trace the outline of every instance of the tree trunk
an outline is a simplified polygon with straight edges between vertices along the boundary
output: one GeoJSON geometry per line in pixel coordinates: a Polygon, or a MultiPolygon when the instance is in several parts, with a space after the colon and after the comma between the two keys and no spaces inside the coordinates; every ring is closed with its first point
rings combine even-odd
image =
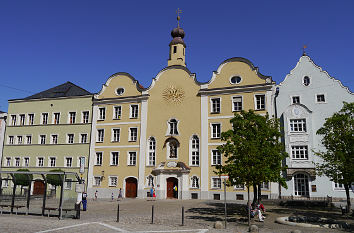
{"type": "Polygon", "coordinates": [[[253,184],[253,192],[254,192],[252,205],[254,206],[256,203],[258,198],[257,191],[257,185],[255,184],[253,184]]]}
{"type": "Polygon", "coordinates": [[[250,229],[250,213],[251,209],[250,202],[250,193],[249,188],[250,188],[248,184],[247,185],[248,199],[247,203],[248,217],[248,225],[250,229]]]}
{"type": "Polygon", "coordinates": [[[262,203],[261,202],[261,185],[258,185],[258,204],[262,203]]]}
{"type": "Polygon", "coordinates": [[[345,184],[344,185],[346,193],[347,201],[347,212],[350,213],[351,207],[350,195],[349,190],[349,186],[351,185],[345,184]]]}

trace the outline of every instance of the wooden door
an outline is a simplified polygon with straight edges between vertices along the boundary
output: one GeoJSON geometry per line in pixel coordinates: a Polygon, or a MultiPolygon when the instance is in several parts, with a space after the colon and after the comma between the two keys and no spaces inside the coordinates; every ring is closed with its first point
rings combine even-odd
{"type": "Polygon", "coordinates": [[[127,179],[126,180],[126,198],[136,198],[137,196],[137,180],[135,178],[131,177],[127,179]]]}
{"type": "Polygon", "coordinates": [[[36,180],[34,183],[33,191],[33,195],[43,195],[45,191],[45,187],[44,182],[40,180],[36,180]]]}
{"type": "Polygon", "coordinates": [[[177,198],[173,189],[175,185],[178,186],[178,180],[175,178],[171,177],[166,180],[167,182],[167,198],[177,198]]]}

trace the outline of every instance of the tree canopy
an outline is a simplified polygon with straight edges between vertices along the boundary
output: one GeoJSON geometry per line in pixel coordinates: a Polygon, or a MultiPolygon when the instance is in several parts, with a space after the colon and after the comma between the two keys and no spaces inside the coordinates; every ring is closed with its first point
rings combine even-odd
{"type": "MultiPolygon", "coordinates": [[[[48,174],[46,175],[47,183],[48,183],[56,187],[57,186],[61,186],[62,184],[62,179],[64,179],[64,175],[48,174]]],[[[63,172],[63,170],[59,169],[52,169],[54,170],[50,170],[50,172],[63,172]]]]}
{"type": "MultiPolygon", "coordinates": [[[[15,179],[14,183],[17,185],[25,186],[29,186],[31,182],[33,179],[33,175],[31,174],[14,174],[15,179]]],[[[29,172],[29,170],[27,169],[19,169],[16,171],[22,171],[29,172]]]]}
{"type": "Polygon", "coordinates": [[[324,124],[317,132],[318,135],[322,135],[323,137],[321,141],[327,151],[319,151],[315,153],[324,160],[320,163],[316,163],[316,169],[319,175],[326,175],[334,182],[343,184],[346,190],[347,196],[348,208],[350,208],[350,202],[349,189],[354,179],[354,106],[354,102],[350,103],[344,102],[343,108],[338,112],[333,114],[331,117],[327,118],[324,124]]]}
{"type": "Polygon", "coordinates": [[[242,184],[246,184],[247,187],[264,182],[279,182],[287,188],[285,180],[281,175],[281,171],[286,168],[282,166],[282,162],[287,156],[284,146],[280,141],[281,134],[279,128],[279,121],[276,119],[270,119],[268,115],[264,116],[257,114],[252,110],[247,111],[242,111],[229,121],[232,125],[232,129],[222,133],[220,138],[227,143],[218,147],[218,149],[226,158],[224,165],[217,166],[218,174],[227,173],[229,176],[230,185],[242,184]]]}

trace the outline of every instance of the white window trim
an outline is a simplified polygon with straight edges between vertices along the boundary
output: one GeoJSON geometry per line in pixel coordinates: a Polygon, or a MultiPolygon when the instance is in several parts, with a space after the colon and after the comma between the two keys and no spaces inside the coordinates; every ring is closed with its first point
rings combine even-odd
{"type": "Polygon", "coordinates": [[[120,142],[121,134],[122,130],[121,132],[121,128],[112,128],[111,131],[111,142],[120,142]],[[118,129],[119,131],[119,137],[117,141],[114,141],[114,130],[115,130],[118,129]]]}
{"type": "Polygon", "coordinates": [[[320,104],[326,104],[327,102],[327,93],[316,93],[314,97],[315,97],[315,103],[320,104]],[[325,101],[323,102],[318,102],[317,100],[317,96],[320,95],[324,95],[325,101]]]}
{"type": "Polygon", "coordinates": [[[21,163],[22,159],[20,156],[15,156],[17,157],[13,157],[13,167],[21,167],[21,163]],[[18,159],[19,157],[19,166],[16,166],[16,159],[18,159]]]}
{"type": "Polygon", "coordinates": [[[26,136],[25,134],[26,142],[25,144],[29,145],[33,144],[33,135],[31,134],[27,134],[26,136]],[[28,139],[27,141],[28,138],[26,137],[30,136],[31,138],[31,142],[32,143],[28,144],[28,139]]]}
{"type": "Polygon", "coordinates": [[[11,167],[12,161],[13,159],[12,158],[7,156],[6,158],[5,156],[4,163],[4,167],[7,167],[11,167]],[[8,162],[7,158],[11,159],[10,160],[10,165],[8,166],[7,164],[7,160],[8,162]]]}
{"type": "Polygon", "coordinates": [[[308,87],[312,85],[312,81],[310,76],[309,75],[305,75],[303,76],[301,81],[303,86],[308,87]],[[304,80],[304,78],[307,76],[309,79],[309,84],[307,85],[305,85],[304,80]]]}
{"type": "Polygon", "coordinates": [[[106,107],[98,107],[97,112],[98,110],[97,117],[97,121],[104,121],[106,118],[106,107]],[[101,120],[100,113],[100,109],[105,109],[104,112],[105,110],[105,115],[104,113],[105,117],[102,119],[101,120]]]}
{"type": "Polygon", "coordinates": [[[96,129],[96,142],[99,143],[103,143],[104,141],[104,139],[105,129],[101,128],[97,128],[99,129],[96,129]],[[103,140],[101,141],[99,141],[99,130],[103,130],[103,140]]]}
{"type": "Polygon", "coordinates": [[[146,152],[147,150],[146,156],[147,154],[146,161],[146,166],[151,167],[157,166],[156,165],[156,143],[157,145],[156,138],[152,136],[148,138],[147,143],[147,147],[146,152]],[[155,164],[152,165],[148,162],[150,162],[149,157],[150,159],[150,152],[154,152],[155,154],[155,160],[154,158],[155,164]],[[155,141],[155,148],[154,150],[150,150],[150,141],[152,140],[150,140],[152,137],[155,141]]]}
{"type": "Polygon", "coordinates": [[[50,134],[50,143],[48,144],[54,144],[53,141],[53,136],[56,135],[57,137],[57,145],[58,143],[59,135],[57,134],[50,134]]]}
{"type": "Polygon", "coordinates": [[[49,118],[50,114],[47,112],[42,112],[41,114],[40,121],[40,125],[46,125],[44,124],[43,123],[43,114],[47,114],[47,125],[48,125],[50,121],[49,118]]]}
{"type": "Polygon", "coordinates": [[[111,151],[110,154],[110,163],[109,161],[110,165],[111,166],[119,166],[119,164],[120,152],[118,151],[111,151]],[[114,164],[112,163],[113,159],[113,153],[118,153],[118,159],[117,164],[114,164]]]}
{"type": "Polygon", "coordinates": [[[20,145],[24,144],[24,136],[22,135],[16,135],[16,144],[20,145]],[[19,143],[19,137],[21,137],[21,143],[19,143]]]}
{"type": "Polygon", "coordinates": [[[7,144],[10,145],[14,145],[15,143],[15,135],[8,135],[8,139],[7,142],[8,140],[7,144]],[[13,140],[11,141],[14,143],[10,144],[10,140],[11,142],[10,138],[11,136],[13,140]]]}
{"type": "Polygon", "coordinates": [[[311,158],[312,158],[311,155],[311,150],[309,145],[307,144],[289,144],[289,152],[290,152],[289,154],[290,160],[295,161],[312,161],[311,158]],[[306,160],[305,158],[303,159],[299,158],[301,159],[293,158],[292,150],[292,146],[304,146],[306,147],[307,145],[307,149],[308,157],[306,160]]]}
{"type": "Polygon", "coordinates": [[[21,114],[20,113],[18,117],[19,119],[19,125],[22,126],[26,126],[27,121],[26,116],[26,114],[21,113],[21,114]],[[24,117],[23,125],[21,125],[21,115],[23,115],[24,117]]]}
{"type": "Polygon", "coordinates": [[[89,110],[83,110],[85,111],[81,111],[81,123],[85,124],[89,124],[90,122],[90,116],[91,114],[89,110]],[[84,123],[84,112],[88,112],[89,116],[88,114],[88,122],[86,123],[84,123]]]}
{"type": "Polygon", "coordinates": [[[103,164],[104,152],[102,151],[95,151],[94,157],[95,155],[94,160],[94,165],[97,166],[103,166],[103,164]],[[101,153],[102,155],[102,157],[101,164],[97,164],[97,153],[101,153]]]}
{"type": "Polygon", "coordinates": [[[83,144],[88,143],[89,140],[88,133],[82,133],[78,134],[80,135],[79,141],[80,139],[79,143],[83,144]],[[81,136],[86,135],[86,142],[83,143],[82,140],[83,137],[81,136]]]}
{"type": "Polygon", "coordinates": [[[38,136],[38,144],[40,145],[44,145],[48,144],[47,141],[47,135],[45,134],[41,134],[39,135],[38,136]],[[43,144],[41,144],[41,136],[45,136],[45,143],[43,144]]]}
{"type": "Polygon", "coordinates": [[[266,102],[267,102],[266,98],[266,94],[261,93],[258,93],[254,94],[254,109],[258,111],[266,110],[266,102]],[[257,108],[257,96],[264,96],[264,108],[257,108]]]}
{"type": "Polygon", "coordinates": [[[67,190],[72,190],[72,184],[75,182],[68,182],[66,181],[70,181],[74,180],[70,178],[66,178],[64,182],[64,189],[67,190]],[[67,187],[67,184],[70,183],[70,188],[67,187]]]}
{"type": "Polygon", "coordinates": [[[98,175],[94,176],[93,177],[93,187],[100,187],[102,184],[102,176],[96,176],[98,175]],[[96,179],[99,179],[100,180],[99,185],[96,184],[96,179]]]}
{"type": "Polygon", "coordinates": [[[28,156],[24,157],[23,156],[22,162],[22,166],[25,167],[30,167],[30,157],[28,156]],[[28,166],[25,166],[25,159],[28,158],[28,166]]]}
{"type": "Polygon", "coordinates": [[[77,115],[78,115],[76,111],[77,110],[71,110],[73,111],[68,111],[67,116],[67,124],[77,124],[77,115]],[[75,122],[74,123],[70,123],[70,113],[75,113],[75,122]]]}
{"type": "Polygon", "coordinates": [[[130,109],[129,118],[131,119],[135,119],[139,118],[139,104],[132,104],[130,105],[130,109]],[[138,111],[137,112],[137,116],[135,117],[132,116],[133,111],[131,110],[133,110],[133,106],[137,106],[138,111]]]}
{"type": "Polygon", "coordinates": [[[54,123],[55,119],[55,114],[58,113],[59,113],[59,125],[61,122],[61,116],[62,116],[61,112],[53,112],[52,115],[52,124],[56,124],[54,123]]]}
{"type": "Polygon", "coordinates": [[[36,167],[46,167],[44,166],[45,162],[45,157],[43,156],[37,156],[36,159],[36,167]],[[43,158],[43,166],[39,166],[39,158],[43,158]]]}
{"type": "MultiPolygon", "coordinates": [[[[311,184],[311,179],[309,175],[305,173],[301,173],[302,174],[306,175],[308,180],[308,188],[309,192],[309,196],[310,198],[312,193],[311,184]]],[[[293,191],[292,195],[296,197],[298,197],[301,195],[296,195],[295,192],[295,175],[298,174],[299,174],[299,173],[295,173],[294,175],[293,173],[292,180],[293,191]]],[[[311,82],[310,83],[311,85],[311,82]]]]}
{"type": "Polygon", "coordinates": [[[213,122],[211,123],[210,124],[210,138],[213,139],[219,139],[221,138],[222,128],[222,123],[220,122],[213,122]],[[213,125],[215,124],[219,124],[220,126],[220,137],[213,137],[213,125]]]}
{"type": "Polygon", "coordinates": [[[48,167],[52,167],[51,164],[51,158],[55,158],[55,166],[53,167],[58,167],[58,161],[56,156],[48,156],[48,167]]]}
{"type": "Polygon", "coordinates": [[[171,118],[166,122],[167,126],[167,129],[165,137],[166,136],[172,136],[170,135],[175,136],[180,135],[179,129],[179,125],[180,121],[176,118],[171,118]],[[176,124],[177,132],[179,134],[170,134],[171,128],[170,129],[170,124],[171,120],[174,120],[178,123],[176,124]]]}
{"type": "Polygon", "coordinates": [[[122,105],[116,105],[112,106],[112,119],[115,120],[121,120],[122,118],[123,109],[122,105]],[[116,107],[120,107],[121,109],[121,113],[120,117],[116,118],[115,117],[115,109],[116,107]]]}
{"type": "Polygon", "coordinates": [[[307,135],[310,128],[309,125],[309,121],[307,117],[300,117],[298,118],[288,118],[287,122],[288,124],[288,134],[291,135],[295,135],[304,134],[302,135],[306,134],[307,135]],[[305,119],[306,129],[306,131],[291,131],[291,123],[290,125],[291,120],[302,120],[300,119],[305,119]]]}
{"type": "Polygon", "coordinates": [[[129,128],[128,142],[137,142],[138,140],[138,127],[129,127],[129,128]],[[131,129],[132,129],[135,128],[137,133],[136,136],[136,140],[131,140],[131,129]]]}
{"type": "Polygon", "coordinates": [[[27,113],[27,125],[30,125],[30,120],[29,122],[30,118],[29,115],[32,114],[33,114],[33,125],[35,125],[35,113],[27,113]]]}
{"type": "Polygon", "coordinates": [[[213,161],[213,151],[217,151],[219,150],[215,148],[210,150],[210,156],[211,154],[210,159],[211,159],[210,162],[211,166],[212,166],[222,165],[223,159],[222,161],[222,156],[221,152],[219,152],[220,154],[220,164],[214,164],[213,161]]]}
{"type": "Polygon", "coordinates": [[[190,183],[189,188],[192,189],[200,189],[200,181],[200,177],[196,175],[192,175],[191,177],[190,175],[190,183]],[[199,187],[193,187],[193,177],[197,177],[198,181],[198,185],[199,187]]]}
{"type": "Polygon", "coordinates": [[[127,151],[127,166],[137,166],[138,162],[138,152],[136,151],[127,151]],[[135,152],[136,156],[135,157],[135,164],[133,165],[130,164],[130,154],[131,152],[135,152]]]}
{"type": "Polygon", "coordinates": [[[221,113],[222,99],[221,97],[210,97],[210,101],[209,99],[210,103],[210,113],[215,114],[221,113]],[[219,112],[214,112],[213,109],[213,104],[212,100],[213,100],[215,99],[219,99],[220,103],[220,108],[219,112]]]}
{"type": "Polygon", "coordinates": [[[231,112],[239,112],[244,109],[244,105],[243,101],[244,99],[242,95],[234,95],[232,96],[231,97],[231,112]],[[234,97],[238,97],[236,98],[240,97],[241,99],[241,103],[242,107],[241,110],[234,110],[234,97]]]}
{"type": "Polygon", "coordinates": [[[73,133],[68,133],[66,139],[67,139],[66,142],[68,144],[75,144],[75,134],[73,133]],[[73,135],[73,142],[71,143],[69,143],[69,135],[73,135]]]}
{"type": "Polygon", "coordinates": [[[229,83],[232,85],[236,85],[240,84],[243,80],[242,76],[238,74],[233,74],[235,75],[231,75],[229,78],[229,83]],[[237,76],[241,78],[240,82],[236,83],[232,83],[231,80],[233,77],[237,77],[237,76]]]}
{"type": "Polygon", "coordinates": [[[117,187],[118,185],[118,176],[114,175],[110,175],[109,177],[108,175],[108,186],[111,187],[117,187]],[[116,178],[117,180],[117,184],[115,185],[111,185],[111,178],[116,178]]]}
{"type": "Polygon", "coordinates": [[[74,167],[74,160],[72,156],[64,156],[64,167],[68,167],[67,164],[67,160],[66,162],[67,158],[71,158],[72,160],[71,165],[72,166],[68,168],[70,168],[74,167]]]}
{"type": "Polygon", "coordinates": [[[201,150],[200,142],[200,138],[197,134],[193,134],[190,138],[189,143],[189,166],[195,167],[199,167],[201,163],[200,158],[201,158],[200,155],[200,148],[201,150]],[[192,162],[192,151],[193,153],[192,145],[192,141],[194,136],[196,136],[198,138],[199,142],[199,150],[198,148],[199,156],[199,164],[197,165],[193,165],[192,162]]]}
{"type": "Polygon", "coordinates": [[[10,118],[8,125],[11,126],[15,126],[19,125],[18,122],[18,118],[19,118],[17,114],[12,114],[11,113],[10,118]],[[12,120],[13,116],[16,116],[16,121],[14,125],[12,122],[12,120]]]}
{"type": "Polygon", "coordinates": [[[299,97],[300,99],[300,105],[301,103],[301,99],[302,99],[301,95],[291,95],[290,98],[290,105],[294,104],[293,101],[293,97],[299,97]]]}
{"type": "Polygon", "coordinates": [[[222,184],[222,179],[221,181],[220,177],[216,176],[212,176],[211,178],[210,176],[210,183],[211,181],[210,186],[211,188],[209,189],[217,190],[221,190],[222,184]],[[220,179],[220,187],[214,187],[213,184],[213,179],[216,178],[220,179]]]}

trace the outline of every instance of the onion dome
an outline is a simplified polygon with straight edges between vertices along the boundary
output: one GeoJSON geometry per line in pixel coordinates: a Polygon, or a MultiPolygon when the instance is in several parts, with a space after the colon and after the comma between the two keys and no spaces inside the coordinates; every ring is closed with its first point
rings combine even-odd
{"type": "Polygon", "coordinates": [[[183,39],[185,35],[185,33],[183,29],[179,27],[176,27],[178,28],[175,28],[171,31],[171,35],[173,38],[171,42],[170,41],[170,46],[172,45],[179,44],[183,44],[185,48],[186,46],[183,40],[183,39]]]}

